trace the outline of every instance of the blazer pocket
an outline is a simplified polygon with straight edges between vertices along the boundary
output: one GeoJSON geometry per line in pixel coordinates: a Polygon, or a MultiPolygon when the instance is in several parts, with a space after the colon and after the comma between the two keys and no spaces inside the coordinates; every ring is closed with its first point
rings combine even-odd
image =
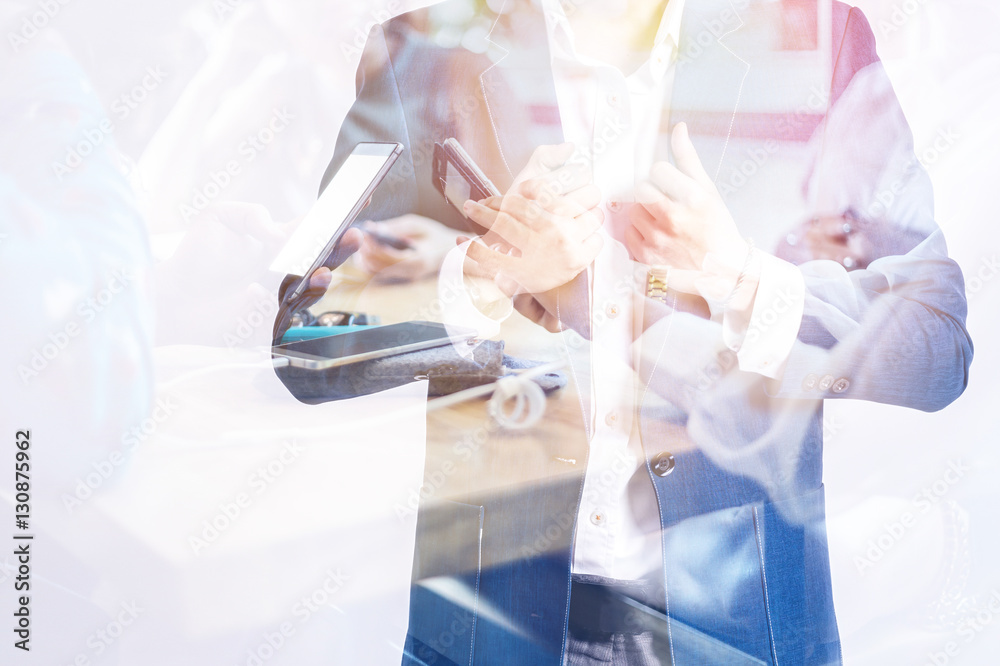
{"type": "Polygon", "coordinates": [[[824,487],[820,485],[816,489],[789,499],[753,505],[753,524],[757,543],[763,593],[773,661],[778,664],[824,665],[841,663],[840,646],[833,605],[825,521],[824,487]]]}
{"type": "Polygon", "coordinates": [[[484,507],[450,501],[442,501],[422,506],[417,521],[416,544],[411,589],[409,625],[402,664],[421,664],[443,666],[471,664],[474,652],[476,624],[478,613],[484,507]]]}

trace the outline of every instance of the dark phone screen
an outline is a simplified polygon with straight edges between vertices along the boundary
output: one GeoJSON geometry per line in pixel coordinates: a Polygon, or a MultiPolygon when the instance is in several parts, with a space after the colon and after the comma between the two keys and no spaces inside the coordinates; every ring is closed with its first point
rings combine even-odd
{"type": "Polygon", "coordinates": [[[313,339],[278,345],[274,349],[321,358],[339,358],[384,350],[421,342],[438,341],[440,346],[450,343],[451,339],[442,324],[427,322],[407,322],[313,339]]]}

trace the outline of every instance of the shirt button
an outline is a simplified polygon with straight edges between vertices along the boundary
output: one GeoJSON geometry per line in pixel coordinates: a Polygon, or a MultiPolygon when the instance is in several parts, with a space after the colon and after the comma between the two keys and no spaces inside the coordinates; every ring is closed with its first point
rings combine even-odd
{"type": "Polygon", "coordinates": [[[834,377],[831,375],[825,375],[819,382],[818,386],[820,390],[825,391],[831,388],[834,383],[834,377]]]}
{"type": "Polygon", "coordinates": [[[608,426],[613,427],[617,423],[618,419],[618,415],[616,411],[610,411],[606,416],[605,421],[608,426]]]}
{"type": "Polygon", "coordinates": [[[611,92],[613,93],[608,93],[607,98],[607,104],[613,107],[617,105],[619,101],[619,97],[617,93],[611,92]]]}
{"type": "Polygon", "coordinates": [[[842,393],[848,389],[850,385],[850,381],[843,377],[836,380],[833,384],[831,388],[832,392],[838,394],[842,393]]]}
{"type": "Polygon", "coordinates": [[[591,522],[596,526],[600,527],[605,523],[607,519],[606,515],[603,511],[599,510],[595,510],[590,517],[591,522]]]}
{"type": "Polygon", "coordinates": [[[606,313],[608,317],[612,319],[616,318],[619,314],[620,310],[617,304],[608,304],[606,308],[606,313]]]}
{"type": "Polygon", "coordinates": [[[815,389],[819,381],[819,379],[817,375],[810,373],[803,379],[802,387],[804,391],[811,391],[815,389]]]}
{"type": "Polygon", "coordinates": [[[608,203],[608,207],[610,211],[615,213],[619,212],[622,208],[622,202],[617,200],[613,200],[608,203]]]}
{"type": "Polygon", "coordinates": [[[673,455],[668,452],[664,452],[655,456],[651,462],[651,466],[654,473],[658,476],[665,477],[671,473],[675,466],[675,460],[673,455]]]}

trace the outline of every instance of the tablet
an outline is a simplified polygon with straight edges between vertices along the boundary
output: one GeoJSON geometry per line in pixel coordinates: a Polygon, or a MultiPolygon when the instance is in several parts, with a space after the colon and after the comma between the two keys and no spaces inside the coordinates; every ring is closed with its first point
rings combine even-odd
{"type": "Polygon", "coordinates": [[[465,345],[474,340],[475,332],[470,329],[457,329],[434,322],[415,321],[377,327],[331,336],[276,345],[271,349],[274,356],[287,358],[291,366],[309,369],[320,370],[398,354],[452,344],[465,345]]]}
{"type": "MultiPolygon", "coordinates": [[[[269,267],[273,271],[307,278],[325,262],[341,237],[352,224],[404,148],[400,143],[367,142],[358,144],[347,158],[269,267]]],[[[289,301],[301,294],[308,285],[308,279],[302,279],[285,297],[289,301]]]]}

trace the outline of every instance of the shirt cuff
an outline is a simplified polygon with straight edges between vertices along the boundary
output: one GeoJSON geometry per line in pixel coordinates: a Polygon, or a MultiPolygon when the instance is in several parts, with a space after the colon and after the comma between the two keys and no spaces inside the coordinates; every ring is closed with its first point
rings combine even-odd
{"type": "Polygon", "coordinates": [[[805,281],[799,269],[791,263],[765,253],[758,253],[760,257],[756,291],[749,320],[743,333],[731,329],[725,321],[735,315],[727,312],[724,316],[723,327],[724,340],[729,348],[736,352],[740,370],[753,372],[772,379],[779,376],[797,338],[803,314],[805,295],[805,281]]]}
{"type": "Polygon", "coordinates": [[[473,242],[482,242],[474,238],[454,248],[445,256],[439,276],[438,294],[442,309],[442,320],[446,327],[452,326],[466,329],[471,328],[475,330],[479,339],[488,339],[499,335],[501,323],[509,317],[513,310],[513,302],[490,279],[466,276],[464,272],[464,263],[469,246],[473,242]]]}

